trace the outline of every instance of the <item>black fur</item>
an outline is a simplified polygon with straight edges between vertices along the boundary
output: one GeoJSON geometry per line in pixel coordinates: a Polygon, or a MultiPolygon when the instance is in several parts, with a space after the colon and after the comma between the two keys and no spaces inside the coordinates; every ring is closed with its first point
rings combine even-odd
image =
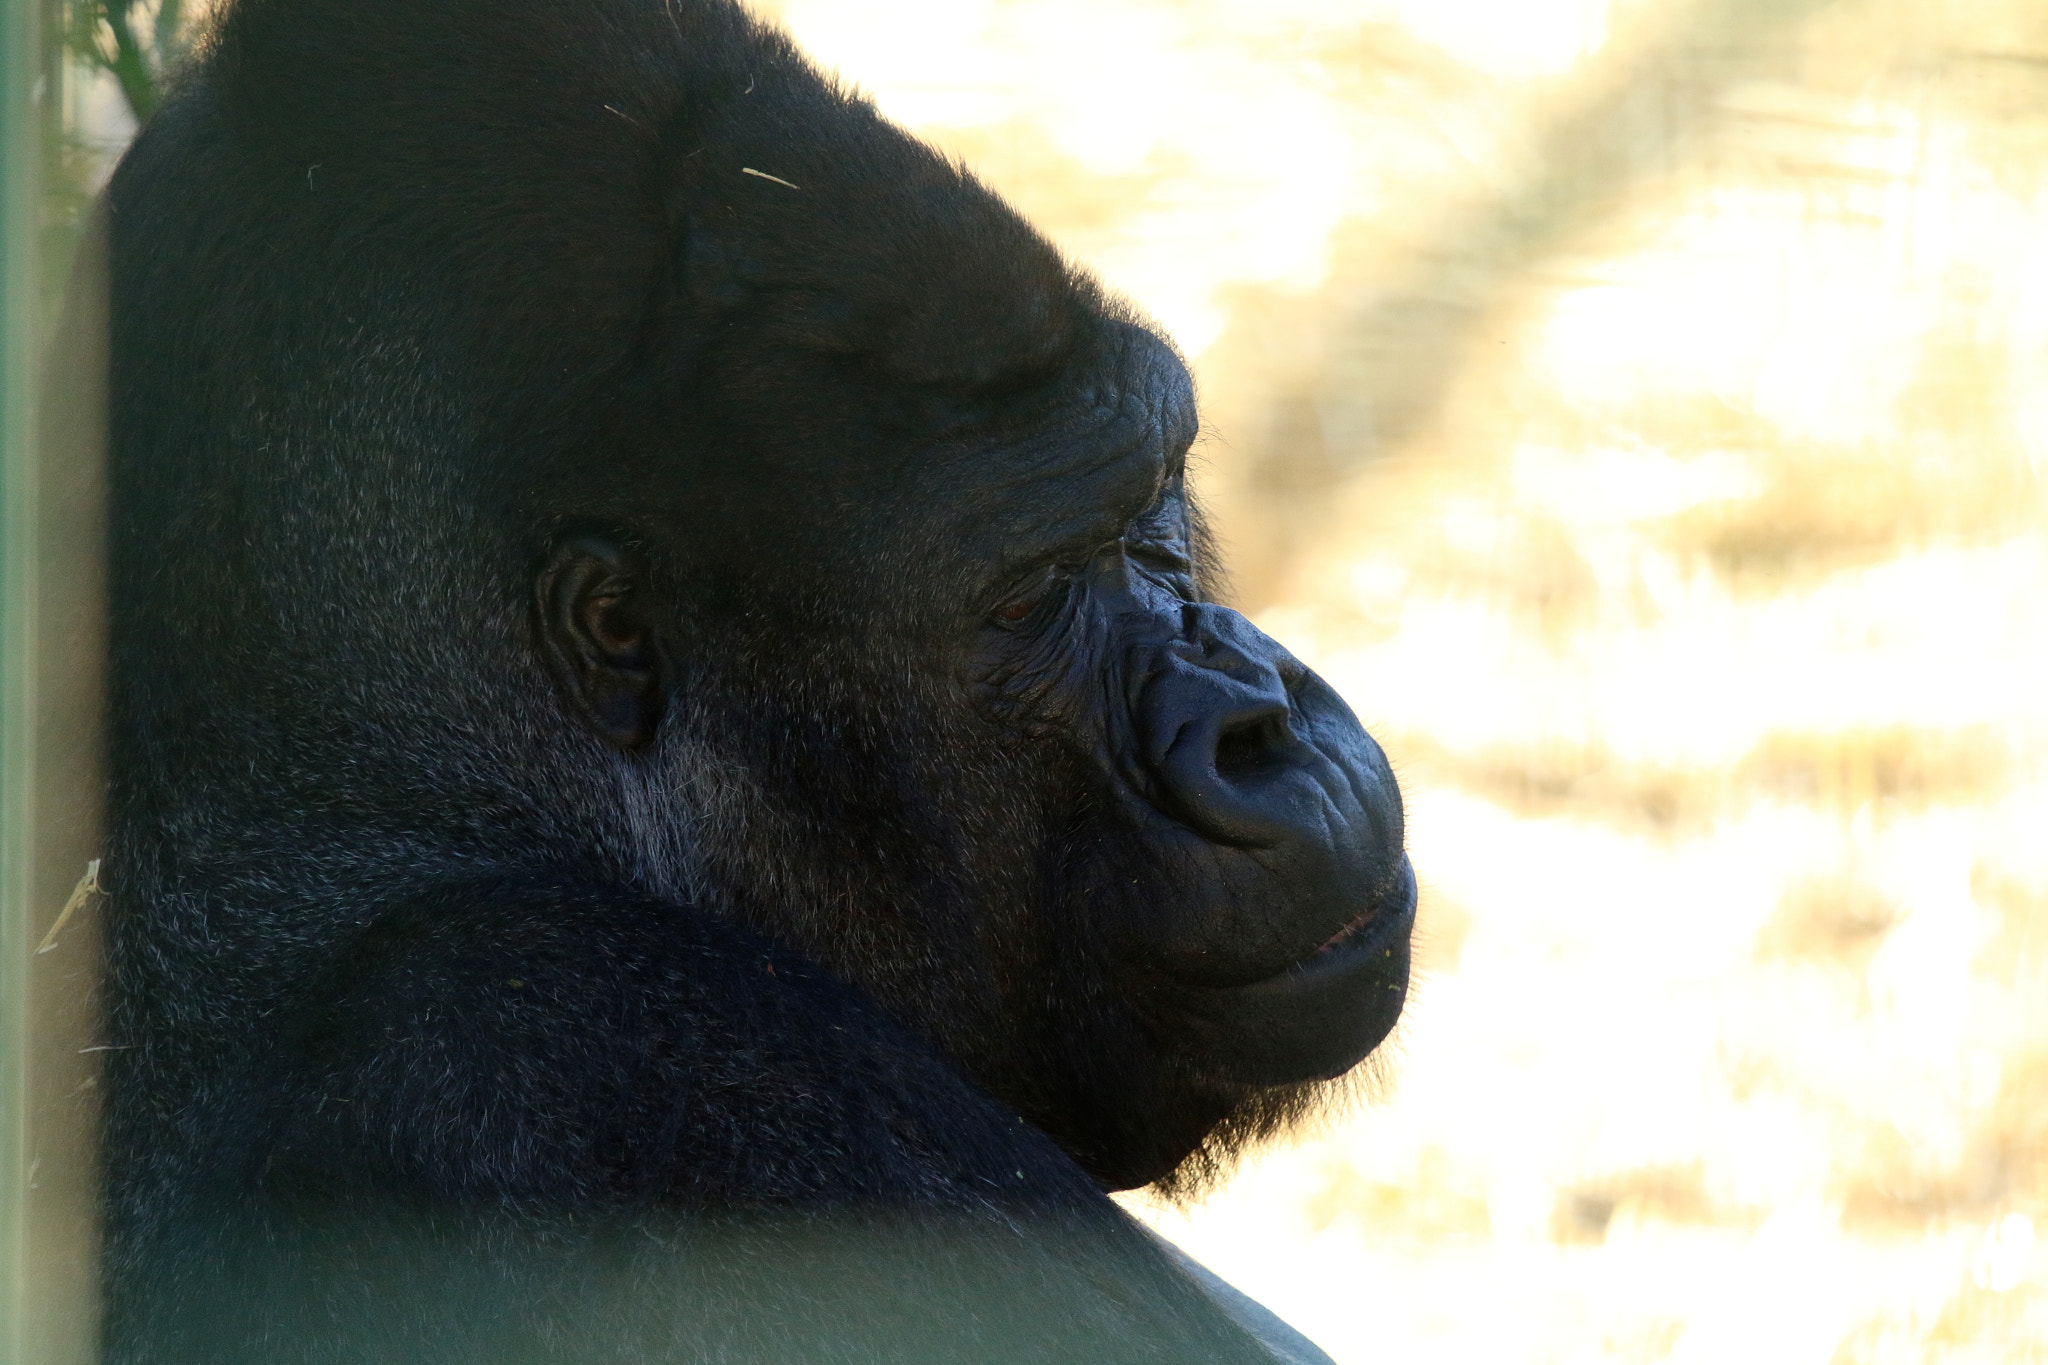
{"type": "Polygon", "coordinates": [[[893,128],[724,0],[239,0],[109,188],[115,684],[107,1339],[112,1361],[1256,1360],[1261,1352],[1102,1192],[1199,1172],[1299,1112],[1382,1038],[1400,1007],[1413,888],[1386,763],[1326,686],[1207,594],[1208,552],[1183,481],[1193,399],[1180,361],[964,172],[893,128]]]}

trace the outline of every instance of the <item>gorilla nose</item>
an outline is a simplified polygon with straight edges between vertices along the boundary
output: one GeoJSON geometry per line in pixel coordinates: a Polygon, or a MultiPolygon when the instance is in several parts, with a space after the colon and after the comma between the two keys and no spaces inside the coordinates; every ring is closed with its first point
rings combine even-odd
{"type": "Polygon", "coordinates": [[[1202,835],[1217,842],[1245,848],[1269,848],[1303,832],[1289,816],[1295,803],[1284,798],[1289,779],[1311,764],[1316,755],[1292,731],[1289,685],[1308,671],[1234,611],[1210,604],[1185,605],[1180,635],[1154,655],[1141,708],[1146,760],[1167,808],[1202,835]]]}

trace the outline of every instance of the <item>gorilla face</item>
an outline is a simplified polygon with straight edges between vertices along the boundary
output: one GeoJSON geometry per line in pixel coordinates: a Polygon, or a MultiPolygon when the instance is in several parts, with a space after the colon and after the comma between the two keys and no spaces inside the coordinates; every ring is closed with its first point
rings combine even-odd
{"type": "Polygon", "coordinates": [[[1162,1180],[1206,1142],[1257,1134],[1303,1108],[1304,1085],[1343,1075],[1394,1026],[1405,992],[1416,885],[1404,854],[1401,800],[1384,755],[1326,683],[1206,589],[1214,573],[1185,473],[1196,422],[1187,371],[1155,336],[1062,274],[1051,327],[1010,364],[961,375],[887,351],[819,366],[818,347],[775,338],[722,355],[739,375],[677,407],[694,420],[655,434],[676,482],[615,489],[607,500],[629,532],[561,540],[538,578],[543,646],[586,724],[691,790],[704,891],[724,909],[859,983],[1116,1189],[1162,1180]]]}
{"type": "Polygon", "coordinates": [[[1383,754],[1328,685],[1237,613],[1206,599],[1199,531],[1185,482],[1185,454],[1195,425],[1184,370],[1149,334],[1137,333],[1127,348],[1131,387],[1153,399],[1127,441],[1098,444],[1102,467],[1078,503],[1070,489],[1029,483],[1010,494],[1010,519],[1022,526],[1035,508],[1059,509],[1042,533],[1018,535],[1007,589],[987,615],[968,670],[984,713],[1013,730],[1086,748],[1094,793],[1088,803],[1114,832],[1110,867],[1134,870],[1144,895],[1104,904],[1101,932],[1121,992],[1136,1010],[1216,1077],[1260,1088],[1333,1077],[1349,1069],[1386,1035],[1400,1009],[1415,888],[1403,851],[1401,800],[1383,754]]]}

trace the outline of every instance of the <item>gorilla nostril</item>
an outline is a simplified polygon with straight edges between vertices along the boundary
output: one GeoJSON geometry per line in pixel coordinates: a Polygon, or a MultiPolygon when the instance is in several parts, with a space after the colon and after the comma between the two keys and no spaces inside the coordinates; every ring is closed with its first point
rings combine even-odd
{"type": "Polygon", "coordinates": [[[1214,760],[1217,774],[1227,780],[1254,775],[1283,763],[1294,741],[1284,712],[1275,710],[1235,722],[1225,727],[1218,737],[1214,760]]]}

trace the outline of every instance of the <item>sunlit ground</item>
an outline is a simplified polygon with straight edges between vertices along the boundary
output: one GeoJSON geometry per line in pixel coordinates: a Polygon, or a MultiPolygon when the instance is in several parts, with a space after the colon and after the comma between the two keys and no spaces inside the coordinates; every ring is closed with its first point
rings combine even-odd
{"type": "Polygon", "coordinates": [[[2010,1361],[2048,1359],[2048,507],[2048,14],[2020,3],[1696,4],[1491,0],[1363,6],[1356,0],[790,0],[781,11],[810,49],[875,92],[887,110],[968,158],[1065,246],[1154,313],[1195,360],[1210,406],[1205,479],[1249,608],[1341,687],[1402,769],[1424,895],[1421,972],[1386,1096],[1313,1141],[1263,1159],[1195,1212],[1152,1211],[1155,1224],[1348,1362],[1671,1360],[1714,1362],[2010,1361]]]}

